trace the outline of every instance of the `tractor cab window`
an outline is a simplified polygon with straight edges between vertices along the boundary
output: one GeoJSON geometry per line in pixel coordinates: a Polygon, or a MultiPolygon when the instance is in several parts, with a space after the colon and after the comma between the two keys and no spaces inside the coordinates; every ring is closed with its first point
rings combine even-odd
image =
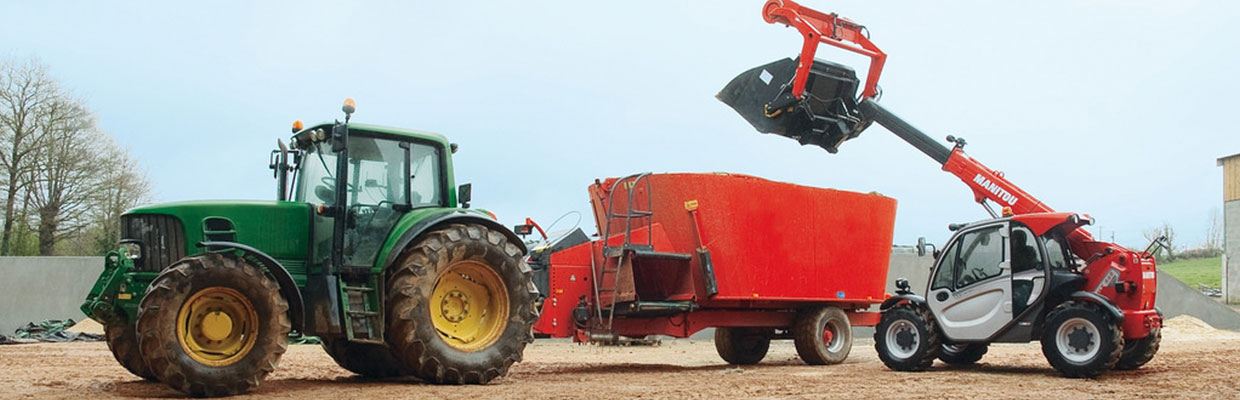
{"type": "Polygon", "coordinates": [[[410,149],[411,169],[411,199],[410,204],[415,208],[425,206],[438,206],[443,204],[443,193],[441,189],[440,166],[439,154],[436,148],[429,146],[417,144],[413,144],[410,149]]]}
{"type": "Polygon", "coordinates": [[[1013,227],[1011,231],[1011,238],[1010,242],[1011,250],[1011,266],[1013,273],[1034,269],[1042,270],[1043,266],[1042,257],[1038,250],[1037,239],[1035,235],[1025,227],[1013,227]]]}
{"type": "Polygon", "coordinates": [[[1004,245],[1000,226],[994,226],[980,229],[963,234],[958,242],[960,248],[956,264],[959,271],[956,278],[956,289],[963,288],[980,281],[1002,274],[1001,263],[1003,259],[1003,249],[1004,245]]]}
{"type": "Polygon", "coordinates": [[[956,261],[959,246],[952,244],[942,255],[940,265],[936,271],[929,290],[944,289],[954,289],[953,282],[954,284],[956,268],[958,264],[956,261]]]}

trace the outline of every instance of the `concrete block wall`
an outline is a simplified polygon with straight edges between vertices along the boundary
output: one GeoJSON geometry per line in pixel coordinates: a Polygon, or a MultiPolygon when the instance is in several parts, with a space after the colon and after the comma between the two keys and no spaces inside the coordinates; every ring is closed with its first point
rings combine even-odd
{"type": "Polygon", "coordinates": [[[80,305],[103,269],[103,257],[0,257],[0,334],[11,335],[15,329],[29,322],[36,322],[48,319],[73,319],[79,322],[87,317],[78,310],[80,305]]]}
{"type": "Polygon", "coordinates": [[[1225,300],[1229,303],[1240,304],[1240,200],[1233,200],[1224,203],[1224,250],[1223,283],[1225,300]]]}

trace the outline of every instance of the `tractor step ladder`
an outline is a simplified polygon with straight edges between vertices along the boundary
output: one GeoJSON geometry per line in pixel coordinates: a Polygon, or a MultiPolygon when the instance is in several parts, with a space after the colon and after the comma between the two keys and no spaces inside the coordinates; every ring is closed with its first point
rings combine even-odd
{"type": "Polygon", "coordinates": [[[379,311],[379,294],[374,276],[368,275],[360,282],[351,282],[342,280],[341,291],[346,336],[350,342],[378,344],[385,344],[383,317],[379,311]]]}
{"type": "Polygon", "coordinates": [[[602,264],[596,272],[592,256],[592,272],[595,276],[593,283],[596,327],[597,332],[606,335],[611,335],[616,310],[619,274],[626,261],[632,263],[632,257],[636,252],[653,252],[653,239],[651,233],[653,222],[652,200],[649,173],[629,175],[615,181],[609,189],[602,240],[602,264]],[[612,236],[613,220],[623,220],[623,242],[618,246],[609,246],[609,240],[612,236]],[[644,243],[633,243],[632,236],[634,226],[644,224],[646,228],[646,239],[644,243]],[[627,197],[623,212],[617,212],[614,203],[618,188],[624,189],[627,197]],[[645,209],[636,208],[635,204],[638,200],[634,194],[639,186],[645,189],[645,209]],[[607,307],[603,306],[603,295],[607,295],[609,300],[607,307]],[[611,275],[610,283],[606,278],[611,275]]]}

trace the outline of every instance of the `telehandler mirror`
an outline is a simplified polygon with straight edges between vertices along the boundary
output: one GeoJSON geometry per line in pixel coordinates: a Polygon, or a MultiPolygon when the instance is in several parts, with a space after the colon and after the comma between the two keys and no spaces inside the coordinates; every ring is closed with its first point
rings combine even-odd
{"type": "Polygon", "coordinates": [[[514,233],[519,236],[523,237],[532,234],[533,230],[533,226],[529,224],[523,224],[519,225],[515,225],[513,229],[514,233]]]}
{"type": "Polygon", "coordinates": [[[462,208],[469,208],[469,204],[472,199],[472,183],[466,183],[458,186],[458,192],[457,199],[462,208]]]}
{"type": "Polygon", "coordinates": [[[926,241],[925,237],[919,237],[917,243],[916,247],[917,253],[919,257],[925,256],[927,253],[927,248],[930,248],[934,257],[937,258],[939,253],[937,247],[933,244],[926,241]]]}

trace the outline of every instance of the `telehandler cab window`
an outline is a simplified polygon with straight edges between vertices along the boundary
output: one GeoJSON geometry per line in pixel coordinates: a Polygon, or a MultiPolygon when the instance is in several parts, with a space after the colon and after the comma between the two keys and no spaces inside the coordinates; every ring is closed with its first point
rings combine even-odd
{"type": "Polygon", "coordinates": [[[1042,270],[1043,266],[1041,254],[1039,253],[1036,238],[1031,231],[1023,227],[1014,227],[1011,232],[1011,266],[1014,273],[1032,269],[1042,270]]]}
{"type": "Polygon", "coordinates": [[[1072,259],[1068,252],[1062,235],[1058,233],[1054,233],[1043,236],[1046,251],[1048,264],[1052,269],[1067,270],[1073,266],[1068,261],[1072,259]]]}
{"type": "Polygon", "coordinates": [[[1001,226],[994,226],[966,233],[959,239],[960,249],[959,259],[957,259],[958,269],[956,288],[964,288],[974,283],[1002,274],[1000,264],[1003,260],[1003,239],[1000,233],[1001,226]]]}

